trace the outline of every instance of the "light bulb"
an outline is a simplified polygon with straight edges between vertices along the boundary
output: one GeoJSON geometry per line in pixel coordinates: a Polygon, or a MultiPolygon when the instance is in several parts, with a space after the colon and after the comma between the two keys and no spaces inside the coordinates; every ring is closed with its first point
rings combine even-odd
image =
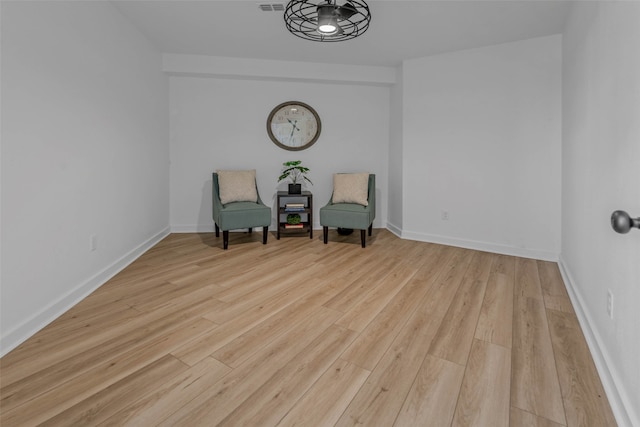
{"type": "Polygon", "coordinates": [[[331,23],[327,23],[323,24],[318,27],[318,31],[322,33],[329,34],[335,32],[337,29],[337,27],[331,23]]]}

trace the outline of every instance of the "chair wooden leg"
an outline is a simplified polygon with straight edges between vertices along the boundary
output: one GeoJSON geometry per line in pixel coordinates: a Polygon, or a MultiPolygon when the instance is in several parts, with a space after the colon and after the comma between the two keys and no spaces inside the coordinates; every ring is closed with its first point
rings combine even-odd
{"type": "Polygon", "coordinates": [[[327,226],[323,226],[323,238],[324,244],[327,244],[328,240],[328,228],[327,226]]]}
{"type": "Polygon", "coordinates": [[[229,231],[227,230],[223,230],[223,246],[224,250],[226,250],[228,249],[229,237],[229,231]]]}
{"type": "Polygon", "coordinates": [[[361,244],[362,248],[365,248],[366,244],[366,231],[367,230],[363,229],[361,231],[361,244]]]}
{"type": "Polygon", "coordinates": [[[218,225],[214,223],[215,229],[215,236],[218,237],[219,237],[219,227],[218,225]]]}
{"type": "Polygon", "coordinates": [[[372,225],[371,223],[368,229],[368,236],[370,237],[372,234],[372,225]]]}
{"type": "Polygon", "coordinates": [[[263,227],[263,244],[266,244],[267,242],[268,230],[268,226],[264,226],[266,227],[263,227]]]}

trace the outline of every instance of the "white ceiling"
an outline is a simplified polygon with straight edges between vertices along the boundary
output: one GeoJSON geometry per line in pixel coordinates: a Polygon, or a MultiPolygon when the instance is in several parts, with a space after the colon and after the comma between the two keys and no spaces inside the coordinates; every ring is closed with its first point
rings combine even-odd
{"type": "Polygon", "coordinates": [[[374,0],[368,1],[372,16],[370,27],[365,34],[355,39],[336,43],[325,43],[303,40],[289,33],[284,26],[283,12],[263,12],[257,5],[264,3],[279,3],[286,6],[288,0],[280,1],[239,0],[229,1],[212,0],[126,1],[112,0],[118,9],[164,53],[173,53],[362,65],[393,66],[405,59],[561,33],[571,2],[536,0],[471,1],[453,0],[432,1],[374,0]]]}

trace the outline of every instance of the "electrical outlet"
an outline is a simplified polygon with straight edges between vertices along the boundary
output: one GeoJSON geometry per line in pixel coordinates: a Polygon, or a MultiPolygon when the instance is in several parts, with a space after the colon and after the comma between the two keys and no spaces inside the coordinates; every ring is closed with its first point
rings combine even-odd
{"type": "Polygon", "coordinates": [[[612,291],[609,288],[607,291],[607,313],[610,318],[613,319],[613,307],[614,299],[612,291]]]}
{"type": "Polygon", "coordinates": [[[92,234],[91,236],[90,234],[90,251],[96,251],[97,249],[97,236],[96,234],[92,234]]]}
{"type": "Polygon", "coordinates": [[[441,219],[444,221],[448,221],[449,219],[449,212],[445,210],[442,210],[441,213],[441,219]]]}

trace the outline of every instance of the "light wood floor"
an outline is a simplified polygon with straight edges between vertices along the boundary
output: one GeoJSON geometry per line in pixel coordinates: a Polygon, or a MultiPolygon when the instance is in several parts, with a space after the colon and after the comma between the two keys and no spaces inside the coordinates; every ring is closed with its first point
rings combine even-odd
{"type": "Polygon", "coordinates": [[[347,426],[614,426],[612,413],[556,265],[551,263],[399,239],[386,230],[375,230],[365,249],[360,248],[359,233],[344,237],[331,231],[328,246],[322,243],[321,232],[312,240],[304,237],[270,238],[267,245],[261,245],[261,233],[231,233],[229,251],[222,251],[222,239],[209,234],[172,234],[64,315],[1,360],[1,426],[53,425],[68,426],[114,425],[347,426]]]}

